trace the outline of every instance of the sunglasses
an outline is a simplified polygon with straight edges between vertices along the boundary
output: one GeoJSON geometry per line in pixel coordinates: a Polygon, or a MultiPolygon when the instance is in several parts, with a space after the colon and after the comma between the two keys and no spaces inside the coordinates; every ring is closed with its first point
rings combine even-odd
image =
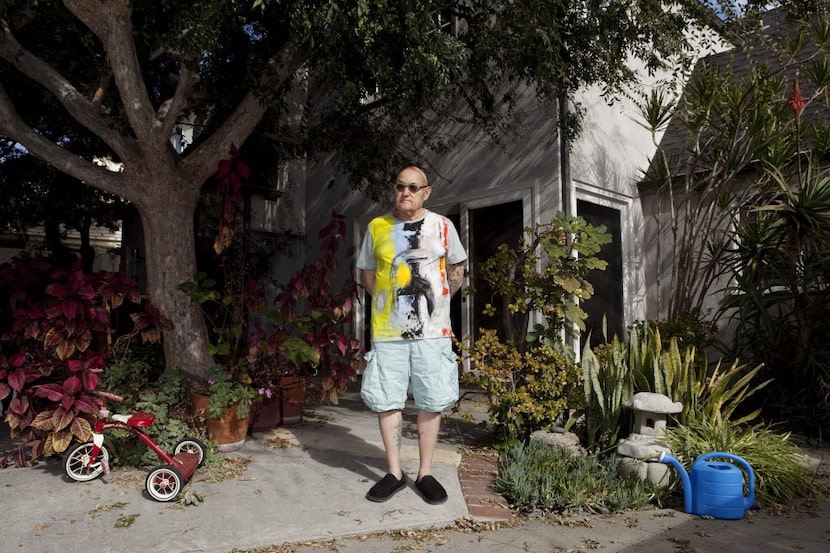
{"type": "Polygon", "coordinates": [[[398,183],[394,185],[394,189],[399,192],[402,192],[407,189],[412,194],[414,194],[421,190],[430,186],[428,185],[419,186],[414,184],[405,185],[407,184],[398,183]]]}

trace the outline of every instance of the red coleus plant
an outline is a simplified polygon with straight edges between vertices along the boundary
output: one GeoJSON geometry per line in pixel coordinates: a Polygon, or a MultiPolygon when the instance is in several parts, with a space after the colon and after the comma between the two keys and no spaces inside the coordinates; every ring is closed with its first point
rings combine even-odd
{"type": "Polygon", "coordinates": [[[81,441],[88,440],[91,433],[90,417],[94,416],[100,406],[97,397],[89,392],[97,387],[98,371],[102,369],[105,363],[104,358],[95,352],[87,351],[83,358],[68,361],[69,376],[61,382],[53,382],[34,386],[34,397],[46,399],[48,403],[31,421],[30,426],[34,431],[44,432],[44,438],[36,441],[36,447],[41,448],[43,452],[63,452],[75,438],[81,441]]]}
{"type": "Polygon", "coordinates": [[[251,367],[250,373],[255,386],[259,386],[267,394],[270,386],[276,386],[279,376],[301,373],[306,370],[320,368],[327,373],[322,384],[322,400],[337,404],[338,396],[355,377],[364,355],[352,325],[354,282],[337,291],[333,290],[331,280],[337,271],[336,254],[345,233],[345,220],[341,214],[333,212],[331,222],[320,231],[321,247],[320,257],[294,273],[290,280],[279,288],[271,310],[267,312],[267,326],[258,324],[255,318],[251,337],[248,358],[251,367]]]}
{"type": "Polygon", "coordinates": [[[223,200],[223,208],[219,223],[219,229],[214,245],[214,250],[220,255],[232,242],[235,231],[237,214],[240,202],[243,183],[248,180],[250,173],[250,167],[241,157],[237,148],[233,145],[230,150],[231,159],[219,161],[216,177],[217,183],[217,196],[223,200]]]}
{"type": "MultiPolygon", "coordinates": [[[[25,255],[0,266],[0,337],[3,341],[0,353],[0,399],[9,403],[5,420],[10,426],[12,437],[21,439],[31,446],[31,457],[66,450],[73,438],[88,439],[91,419],[97,409],[96,395],[89,393],[97,387],[99,369],[103,368],[113,332],[112,311],[127,302],[138,303],[140,299],[135,281],[117,273],[104,272],[85,274],[79,262],[71,267],[54,267],[45,260],[25,255]]],[[[134,327],[130,335],[140,335],[144,341],[157,341],[160,328],[170,325],[152,306],[145,304],[143,313],[133,314],[134,327]]]]}

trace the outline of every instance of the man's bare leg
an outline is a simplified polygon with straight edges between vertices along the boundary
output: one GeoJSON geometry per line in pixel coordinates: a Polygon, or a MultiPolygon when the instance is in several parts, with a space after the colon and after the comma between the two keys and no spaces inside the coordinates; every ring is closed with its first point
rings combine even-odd
{"type": "Polygon", "coordinates": [[[402,477],[401,456],[402,424],[402,412],[397,410],[378,413],[380,431],[386,454],[388,466],[388,472],[399,479],[402,477]]]}
{"type": "Polygon", "coordinates": [[[415,483],[425,501],[432,504],[440,504],[447,500],[446,490],[432,475],[432,464],[441,422],[441,412],[433,412],[419,411],[417,420],[420,465],[418,477],[415,483]]]}
{"type": "Polygon", "coordinates": [[[424,476],[432,474],[432,465],[434,453],[437,443],[441,420],[441,412],[418,411],[417,422],[418,440],[420,463],[418,479],[424,476]]]}

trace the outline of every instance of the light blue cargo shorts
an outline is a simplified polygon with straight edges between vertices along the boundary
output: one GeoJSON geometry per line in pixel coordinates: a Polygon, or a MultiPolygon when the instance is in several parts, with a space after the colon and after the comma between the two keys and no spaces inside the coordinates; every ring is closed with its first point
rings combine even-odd
{"type": "Polygon", "coordinates": [[[375,412],[383,412],[404,409],[408,390],[411,382],[416,409],[430,412],[440,412],[455,403],[459,396],[457,357],[452,348],[452,339],[443,338],[373,342],[371,350],[365,356],[367,363],[362,377],[361,396],[368,408],[375,412]]]}

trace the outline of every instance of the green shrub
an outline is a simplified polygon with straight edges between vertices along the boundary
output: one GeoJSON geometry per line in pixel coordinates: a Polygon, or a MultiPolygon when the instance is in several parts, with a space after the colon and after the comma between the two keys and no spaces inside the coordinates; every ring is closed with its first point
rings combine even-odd
{"type": "MultiPolygon", "coordinates": [[[[156,418],[153,425],[142,429],[163,449],[170,453],[181,438],[197,435],[190,423],[190,416],[187,401],[187,392],[182,372],[174,369],[165,369],[159,372],[143,360],[123,361],[114,362],[106,368],[101,378],[101,388],[124,398],[124,402],[108,404],[109,409],[115,413],[146,412],[154,414],[156,418]]],[[[125,431],[109,431],[106,436],[115,448],[113,463],[121,466],[140,467],[159,464],[159,457],[141,441],[125,431]]]]}
{"type": "MultiPolygon", "coordinates": [[[[480,334],[472,345],[459,343],[462,352],[469,355],[472,372],[466,374],[466,383],[479,386],[490,394],[490,418],[495,427],[495,441],[500,447],[527,439],[532,432],[559,422],[573,404],[579,372],[573,360],[573,353],[561,342],[561,331],[571,325],[585,329],[584,320],[587,316],[579,303],[593,296],[593,288],[587,277],[592,270],[604,270],[607,262],[596,257],[602,246],[612,240],[604,227],[590,225],[583,218],[557,212],[551,222],[525,229],[525,236],[515,245],[501,244],[496,253],[484,262],[475,275],[476,284],[492,293],[491,302],[485,305],[483,312],[488,318],[500,314],[499,331],[480,329],[480,334]],[[536,312],[545,323],[531,326],[531,312],[536,312]]],[[[469,286],[466,293],[473,294],[476,286],[469,286]]]]}
{"type": "Polygon", "coordinates": [[[613,455],[602,457],[595,455],[573,457],[567,448],[550,447],[541,440],[534,439],[529,442],[515,445],[501,454],[497,486],[516,508],[522,509],[567,510],[579,509],[593,512],[605,510],[618,511],[641,508],[656,498],[657,490],[650,484],[636,477],[620,478],[616,472],[617,458],[613,455]]]}
{"type": "MultiPolygon", "coordinates": [[[[729,238],[734,247],[727,251],[725,267],[729,280],[720,314],[731,322],[734,329],[734,337],[730,345],[730,354],[764,366],[764,377],[775,379],[775,387],[758,399],[766,418],[778,420],[802,434],[819,438],[830,425],[830,304],[827,276],[830,272],[830,180],[823,167],[809,163],[794,174],[786,170],[770,170],[765,173],[733,220],[735,236],[729,238]]],[[[803,156],[792,156],[801,163],[803,156]]]]}
{"type": "Polygon", "coordinates": [[[533,431],[549,427],[557,422],[568,408],[580,377],[577,367],[551,346],[543,345],[523,353],[510,344],[499,341],[494,331],[483,331],[470,354],[471,363],[477,368],[476,373],[466,373],[463,377],[464,382],[478,386],[489,393],[490,401],[488,412],[494,427],[494,440],[500,447],[527,439],[533,431]]]}
{"type": "Polygon", "coordinates": [[[707,320],[699,307],[683,314],[672,320],[646,321],[637,321],[631,326],[641,332],[646,332],[650,329],[659,332],[664,340],[677,339],[679,347],[684,348],[694,347],[697,351],[702,351],[714,344],[718,333],[717,323],[711,320],[707,320]]]}

